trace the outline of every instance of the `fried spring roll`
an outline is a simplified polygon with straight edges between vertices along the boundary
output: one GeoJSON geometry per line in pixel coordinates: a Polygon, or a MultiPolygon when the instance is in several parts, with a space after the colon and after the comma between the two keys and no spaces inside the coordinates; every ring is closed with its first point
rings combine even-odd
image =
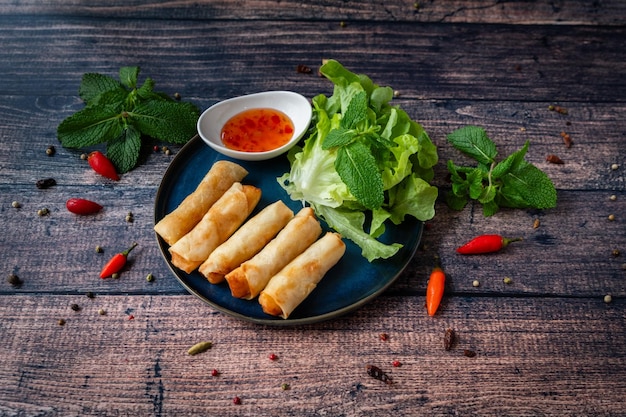
{"type": "Polygon", "coordinates": [[[167,244],[172,245],[190,231],[202,218],[213,204],[231,187],[233,183],[241,181],[248,173],[244,168],[235,163],[227,161],[216,161],[194,191],[183,200],[178,207],[164,217],[154,226],[154,230],[164,239],[167,244]]]}
{"type": "Polygon", "coordinates": [[[280,200],[265,208],[246,222],[227,240],[213,251],[205,262],[199,267],[199,272],[207,278],[209,282],[216,284],[222,282],[226,274],[241,265],[241,263],[249,259],[257,253],[293,218],[294,213],[280,200]]]}
{"type": "Polygon", "coordinates": [[[345,252],[345,244],[338,233],[328,232],[298,256],[273,277],[259,296],[259,301],[265,313],[287,319],[293,311],[314,289],[328,271],[338,262],[345,252]]]}
{"type": "Polygon", "coordinates": [[[311,208],[307,207],[300,210],[278,234],[275,238],[268,243],[261,251],[225,276],[233,296],[238,298],[253,299],[263,290],[271,278],[296,257],[317,240],[322,231],[320,224],[311,208]]]}
{"type": "Polygon", "coordinates": [[[191,231],[185,235],[169,248],[172,257],[171,261],[175,266],[188,273],[194,270],[205,261],[214,250],[234,233],[250,214],[260,199],[261,189],[248,185],[242,185],[236,182],[221,196],[191,231]]]}

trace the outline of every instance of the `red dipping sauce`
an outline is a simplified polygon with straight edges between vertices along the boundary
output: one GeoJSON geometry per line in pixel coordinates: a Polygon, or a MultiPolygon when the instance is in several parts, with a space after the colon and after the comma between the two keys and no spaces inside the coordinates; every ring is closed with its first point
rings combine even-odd
{"type": "Polygon", "coordinates": [[[289,117],[281,111],[269,108],[258,108],[246,110],[234,116],[226,122],[221,132],[221,139],[226,147],[235,150],[245,152],[260,152],[271,151],[284,145],[292,138],[294,131],[294,127],[293,123],[289,117]]]}

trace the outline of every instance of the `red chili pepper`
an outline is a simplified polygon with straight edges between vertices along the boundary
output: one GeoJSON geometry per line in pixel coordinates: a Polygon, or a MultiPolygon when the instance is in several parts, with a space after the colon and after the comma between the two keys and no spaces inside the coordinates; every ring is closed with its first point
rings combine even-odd
{"type": "Polygon", "coordinates": [[[107,178],[117,181],[120,179],[113,164],[106,156],[99,151],[94,151],[89,154],[88,158],[88,162],[95,172],[107,178]]]}
{"type": "Polygon", "coordinates": [[[93,214],[99,212],[103,207],[99,204],[95,202],[89,200],[78,198],[71,198],[67,200],[66,204],[67,210],[75,214],[86,215],[93,214]]]}
{"type": "Polygon", "coordinates": [[[428,282],[426,294],[426,301],[427,311],[430,316],[434,316],[439,306],[443,296],[445,284],[445,275],[443,271],[440,267],[435,267],[432,271],[428,282]]]}
{"type": "Polygon", "coordinates": [[[131,247],[125,251],[117,254],[112,257],[103,268],[100,274],[100,278],[106,278],[118,272],[123,268],[126,263],[128,254],[139,244],[134,243],[131,247]]]}
{"type": "Polygon", "coordinates": [[[480,254],[496,252],[506,247],[509,243],[522,240],[522,238],[506,238],[496,234],[487,234],[476,237],[457,249],[458,253],[466,255],[476,254],[480,254]]]}

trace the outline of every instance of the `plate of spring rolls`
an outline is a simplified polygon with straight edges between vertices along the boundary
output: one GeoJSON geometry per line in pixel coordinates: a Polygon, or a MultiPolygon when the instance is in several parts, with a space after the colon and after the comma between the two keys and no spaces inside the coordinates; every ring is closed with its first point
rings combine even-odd
{"type": "Polygon", "coordinates": [[[179,151],[164,174],[155,199],[155,232],[161,253],[172,272],[186,290],[217,310],[234,317],[261,324],[276,325],[293,325],[314,323],[341,316],[364,305],[385,291],[400,275],[412,258],[419,244],[423,230],[423,223],[408,216],[401,226],[389,225],[380,240],[400,243],[404,246],[391,258],[369,262],[362,255],[359,247],[332,230],[300,201],[292,201],[276,179],[291,169],[285,155],[266,161],[243,161],[230,159],[214,151],[196,135],[179,151]]]}

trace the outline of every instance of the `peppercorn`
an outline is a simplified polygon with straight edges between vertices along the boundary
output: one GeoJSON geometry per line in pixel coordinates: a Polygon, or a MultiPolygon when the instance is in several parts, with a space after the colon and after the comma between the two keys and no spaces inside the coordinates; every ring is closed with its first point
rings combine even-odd
{"type": "Polygon", "coordinates": [[[81,161],[82,160],[86,160],[88,159],[88,155],[86,153],[82,153],[80,156],[81,161]]]}
{"type": "Polygon", "coordinates": [[[171,155],[171,151],[170,149],[166,149],[164,152],[165,155],[167,156],[171,155]]]}
{"type": "Polygon", "coordinates": [[[41,179],[36,182],[36,187],[40,189],[46,189],[56,185],[56,180],[53,178],[44,178],[46,179],[41,179]]]}
{"type": "Polygon", "coordinates": [[[617,196],[616,195],[612,195],[608,198],[612,201],[616,201],[617,200],[617,196]]]}
{"type": "Polygon", "coordinates": [[[476,356],[476,353],[472,350],[467,349],[465,350],[464,351],[464,356],[471,358],[476,356]]]}
{"type": "Polygon", "coordinates": [[[612,296],[609,294],[608,294],[604,296],[604,302],[608,304],[612,302],[612,296]]]}
{"type": "Polygon", "coordinates": [[[285,391],[285,390],[289,390],[290,389],[290,385],[288,383],[284,383],[282,384],[281,385],[281,389],[285,391]]]}
{"type": "Polygon", "coordinates": [[[219,371],[217,369],[213,369],[211,372],[211,376],[213,376],[214,377],[219,376],[219,371]]]}
{"type": "Polygon", "coordinates": [[[110,276],[114,279],[118,279],[119,277],[119,273],[114,273],[110,276]]]}
{"type": "Polygon", "coordinates": [[[43,217],[43,216],[47,216],[50,212],[48,208],[42,208],[37,211],[38,216],[43,217]]]}
{"type": "Polygon", "coordinates": [[[11,205],[12,205],[13,208],[20,208],[21,206],[21,204],[17,201],[13,201],[11,205]]]}
{"type": "Polygon", "coordinates": [[[146,277],[146,281],[148,282],[152,282],[154,281],[154,277],[152,273],[149,273],[146,277]]]}
{"type": "Polygon", "coordinates": [[[536,218],[533,223],[533,228],[536,229],[540,226],[540,220],[537,218],[536,218]]]}
{"type": "Polygon", "coordinates": [[[174,92],[174,96],[175,100],[179,100],[177,101],[181,100],[182,97],[180,93],[176,92],[175,94],[174,92]]]}
{"type": "Polygon", "coordinates": [[[65,319],[59,319],[58,321],[58,325],[63,326],[67,323],[66,322],[65,319]]]}
{"type": "Polygon", "coordinates": [[[233,401],[233,404],[238,405],[242,404],[241,403],[241,398],[237,396],[235,396],[232,401],[233,401]]]}
{"type": "Polygon", "coordinates": [[[103,316],[106,315],[106,310],[105,310],[101,308],[101,309],[98,310],[98,314],[103,316]]]}
{"type": "Polygon", "coordinates": [[[86,294],[87,298],[91,299],[95,298],[95,294],[92,292],[87,292],[86,294]]]}
{"type": "Polygon", "coordinates": [[[23,282],[17,275],[13,274],[9,274],[8,279],[7,277],[7,282],[14,287],[19,288],[23,283],[23,282]]]}
{"type": "Polygon", "coordinates": [[[100,245],[97,245],[95,249],[96,253],[103,253],[104,250],[103,249],[100,245]]]}
{"type": "Polygon", "coordinates": [[[473,287],[478,287],[480,286],[480,282],[478,280],[474,280],[472,283],[473,287]]]}
{"type": "Polygon", "coordinates": [[[273,361],[277,360],[278,358],[278,356],[276,354],[272,353],[269,355],[269,359],[273,361]]]}
{"type": "Polygon", "coordinates": [[[619,169],[619,165],[616,163],[615,163],[611,165],[611,170],[617,170],[619,169]]]}
{"type": "Polygon", "coordinates": [[[513,282],[512,278],[508,277],[505,277],[503,280],[504,283],[507,284],[511,284],[513,282]]]}
{"type": "Polygon", "coordinates": [[[615,216],[614,214],[610,214],[608,217],[609,222],[610,221],[614,221],[615,220],[615,216]]]}
{"type": "Polygon", "coordinates": [[[620,253],[619,249],[613,249],[612,251],[612,255],[613,257],[617,257],[621,254],[620,253]]]}
{"type": "Polygon", "coordinates": [[[81,307],[77,304],[72,304],[71,307],[72,310],[77,312],[81,310],[81,307]]]}
{"type": "Polygon", "coordinates": [[[396,360],[395,359],[392,363],[392,366],[395,367],[400,367],[402,365],[400,361],[396,360]]]}
{"type": "Polygon", "coordinates": [[[128,212],[128,214],[126,216],[125,221],[131,223],[134,221],[134,217],[132,212],[128,212]]]}
{"type": "Polygon", "coordinates": [[[387,341],[389,337],[386,333],[382,333],[379,335],[379,339],[383,341],[387,341]]]}
{"type": "Polygon", "coordinates": [[[49,156],[53,156],[55,153],[55,147],[51,145],[46,150],[46,154],[49,156]]]}

